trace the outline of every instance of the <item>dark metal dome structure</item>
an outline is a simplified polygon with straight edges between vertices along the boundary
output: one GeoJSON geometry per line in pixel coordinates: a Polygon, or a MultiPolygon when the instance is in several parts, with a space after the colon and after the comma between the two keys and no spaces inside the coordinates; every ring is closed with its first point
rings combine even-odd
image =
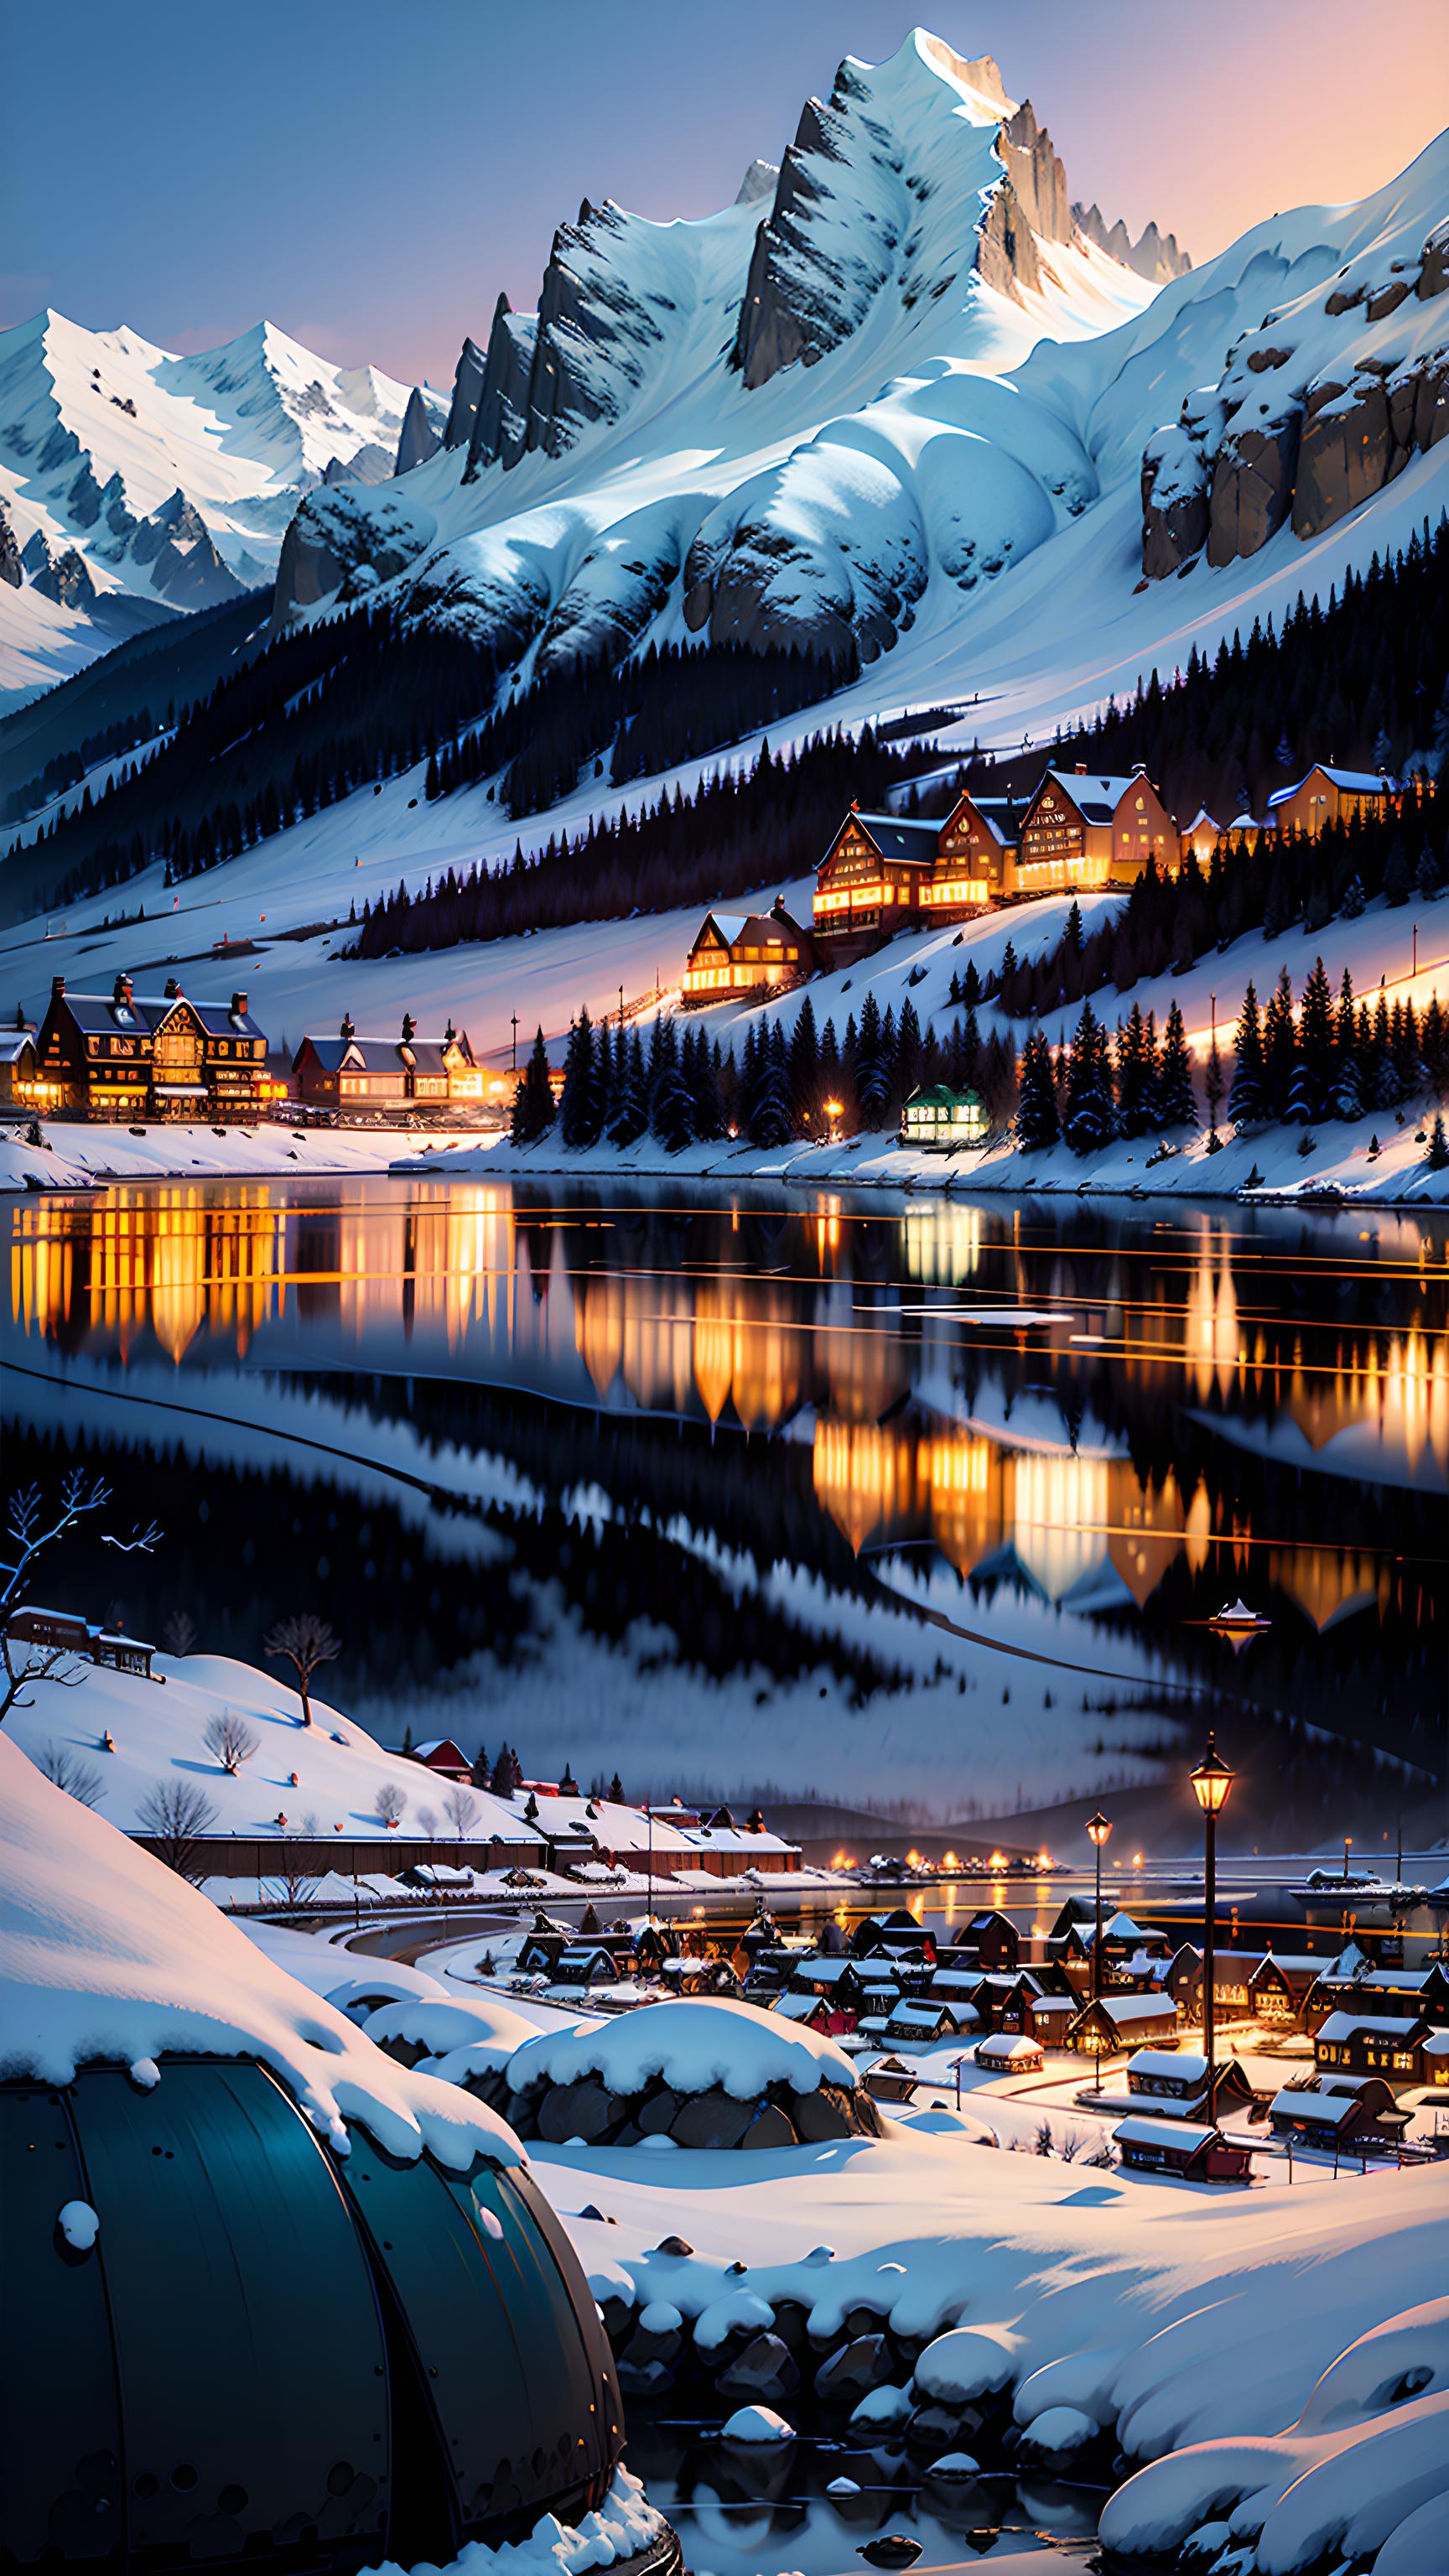
{"type": "Polygon", "coordinates": [[[86,2063],[64,2087],[29,2079],[0,2082],[0,2266],[6,2321],[0,2340],[0,2563],[13,2569],[80,2560],[147,2575],[240,2560],[296,2571],[354,2571],[386,2559],[447,2563],[465,2542],[521,2540],[545,2511],[571,2523],[602,2502],[623,2447],[623,2414],[607,2342],[572,2247],[526,2169],[478,2157],[469,2173],[452,2172],[428,2153],[404,2163],[355,2126],[349,2156],[336,2156],[273,2075],[254,2058],[168,2057],[146,2085],[121,2066],[86,2063]]]}

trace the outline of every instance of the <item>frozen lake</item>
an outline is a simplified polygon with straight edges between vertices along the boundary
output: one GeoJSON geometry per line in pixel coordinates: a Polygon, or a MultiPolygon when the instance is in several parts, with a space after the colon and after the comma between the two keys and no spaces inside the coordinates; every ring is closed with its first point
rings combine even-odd
{"type": "Polygon", "coordinates": [[[1444,1591],[1449,1424],[1445,1219],[1257,1209],[1178,1210],[625,1187],[343,1179],[175,1183],[6,1201],[5,1413],[12,1477],[53,1472],[56,1440],[79,1445],[167,1534],[153,1559],[69,1558],[74,1594],[155,1637],[182,1611],[210,1648],[254,1659],[275,1616],[313,1605],[345,1638],[333,1696],[375,1729],[517,1745],[529,1774],[621,1775],[628,1793],[822,1802],[822,1835],[933,1825],[981,1834],[1111,1790],[1158,1850],[1171,1849],[1183,1754],[1211,1709],[1243,1783],[1234,1811],[1244,1846],[1306,1849],[1350,1829],[1363,1856],[1443,1833],[1444,1591]],[[1239,1654],[1205,1622],[1239,1592],[1272,1624],[1239,1654]]]}

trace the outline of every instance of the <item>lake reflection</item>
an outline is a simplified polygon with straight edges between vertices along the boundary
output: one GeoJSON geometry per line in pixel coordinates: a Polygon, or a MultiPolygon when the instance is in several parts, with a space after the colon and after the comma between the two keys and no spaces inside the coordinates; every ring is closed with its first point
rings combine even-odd
{"type": "MultiPolygon", "coordinates": [[[[899,1663],[900,1640],[973,1635],[1132,1685],[1172,1718],[1171,1683],[1198,1680],[1413,1761],[1409,1795],[1428,1797],[1442,1717],[1440,1600],[1449,1433],[1443,1220],[1386,1218],[1371,1239],[1346,1218],[1238,1210],[1152,1221],[1091,1207],[633,1193],[383,1180],[114,1188],[82,1199],[35,1196],[8,1204],[10,1421],[55,1419],[55,1379],[65,1378],[69,1432],[154,1444],[144,1413],[162,1403],[266,1425],[270,1460],[284,1459],[289,1406],[327,1390],[374,1426],[379,1457],[406,1439],[422,1482],[465,1489],[440,1453],[505,1457],[550,1506],[588,1486],[607,1516],[650,1519],[658,1547],[752,1558],[741,1584],[786,1622],[807,1618],[785,1575],[827,1586],[834,1610],[811,1615],[867,1658],[899,1663]],[[1273,1615],[1274,1629],[1240,1664],[1199,1623],[1238,1589],[1273,1615]]],[[[1091,1765],[1026,1730],[1028,1804],[1086,1785],[1091,1765]]],[[[1151,1778],[1156,1725],[1118,1735],[1127,1777],[1151,1778]]],[[[862,1667],[851,1687],[869,1705],[885,1682],[862,1667]]],[[[588,1633],[620,1623],[570,1599],[588,1633]]],[[[882,1743],[880,1794],[901,1767],[882,1743]]],[[[189,1431],[192,1459],[224,1453],[189,1431]]],[[[552,1727],[535,1687],[529,1722],[552,1727]]],[[[623,1617],[664,1615],[642,1598],[623,1617]]]]}

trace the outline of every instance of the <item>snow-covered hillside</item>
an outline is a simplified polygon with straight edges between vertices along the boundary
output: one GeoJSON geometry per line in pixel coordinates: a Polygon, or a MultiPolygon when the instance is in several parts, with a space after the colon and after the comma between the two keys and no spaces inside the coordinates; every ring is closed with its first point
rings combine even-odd
{"type": "MultiPolygon", "coordinates": [[[[201,608],[272,578],[284,531],[303,494],[339,474],[375,483],[393,472],[411,391],[368,366],[345,370],[320,359],[266,321],[216,350],[190,356],[168,354],[127,327],[95,333],[47,310],[0,335],[0,692],[24,692],[63,676],[139,627],[172,612],[201,608]]],[[[446,409],[435,395],[418,393],[426,413],[440,426],[446,409]]]]}
{"type": "Polygon", "coordinates": [[[1382,491],[1412,523],[1443,496],[1449,325],[1442,229],[1449,196],[1449,137],[1361,206],[1301,208],[1258,225],[1200,270],[1145,279],[1067,211],[1065,174],[1029,106],[1013,108],[990,61],[968,63],[917,29],[885,65],[843,64],[828,104],[808,103],[764,220],[746,203],[700,223],[656,225],[608,205],[558,234],[536,318],[498,311],[486,354],[467,344],[444,449],[379,499],[355,487],[306,502],[284,547],[278,607],[293,612],[386,589],[415,609],[491,636],[527,671],[569,655],[687,637],[833,647],[852,635],[871,670],[851,713],[990,690],[1005,740],[1185,655],[1185,637],[1259,611],[1265,574],[1327,587],[1348,557],[1344,523],[1382,491]],[[1184,589],[1133,596],[1147,572],[1185,571],[1184,589]],[[1313,490],[1291,498],[1300,433],[1313,490]],[[1262,489],[1270,421],[1281,489],[1262,489]]]}

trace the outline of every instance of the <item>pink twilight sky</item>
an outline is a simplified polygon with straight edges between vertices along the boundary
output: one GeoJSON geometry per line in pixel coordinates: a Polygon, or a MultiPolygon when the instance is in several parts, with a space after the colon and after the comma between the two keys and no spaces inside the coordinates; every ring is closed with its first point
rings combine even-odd
{"type": "MultiPolygon", "coordinates": [[[[531,310],[555,225],[607,196],[653,218],[701,215],[729,202],[752,156],[778,160],[809,92],[825,94],[844,52],[877,62],[897,49],[916,13],[879,0],[437,0],[251,0],[242,14],[185,0],[68,0],[65,8],[13,10],[7,25],[6,84],[13,98],[65,97],[65,151],[45,116],[14,118],[0,175],[0,323],[15,323],[46,302],[93,327],[124,322],[174,349],[214,345],[267,316],[328,358],[446,385],[465,329],[485,335],[498,289],[531,310]]],[[[926,23],[962,53],[994,52],[1013,96],[1030,96],[1064,158],[1072,192],[1137,230],[1152,216],[1200,263],[1255,220],[1307,200],[1347,201],[1387,182],[1449,121],[1449,0],[1016,0],[1012,6],[916,0],[926,23]]]]}

